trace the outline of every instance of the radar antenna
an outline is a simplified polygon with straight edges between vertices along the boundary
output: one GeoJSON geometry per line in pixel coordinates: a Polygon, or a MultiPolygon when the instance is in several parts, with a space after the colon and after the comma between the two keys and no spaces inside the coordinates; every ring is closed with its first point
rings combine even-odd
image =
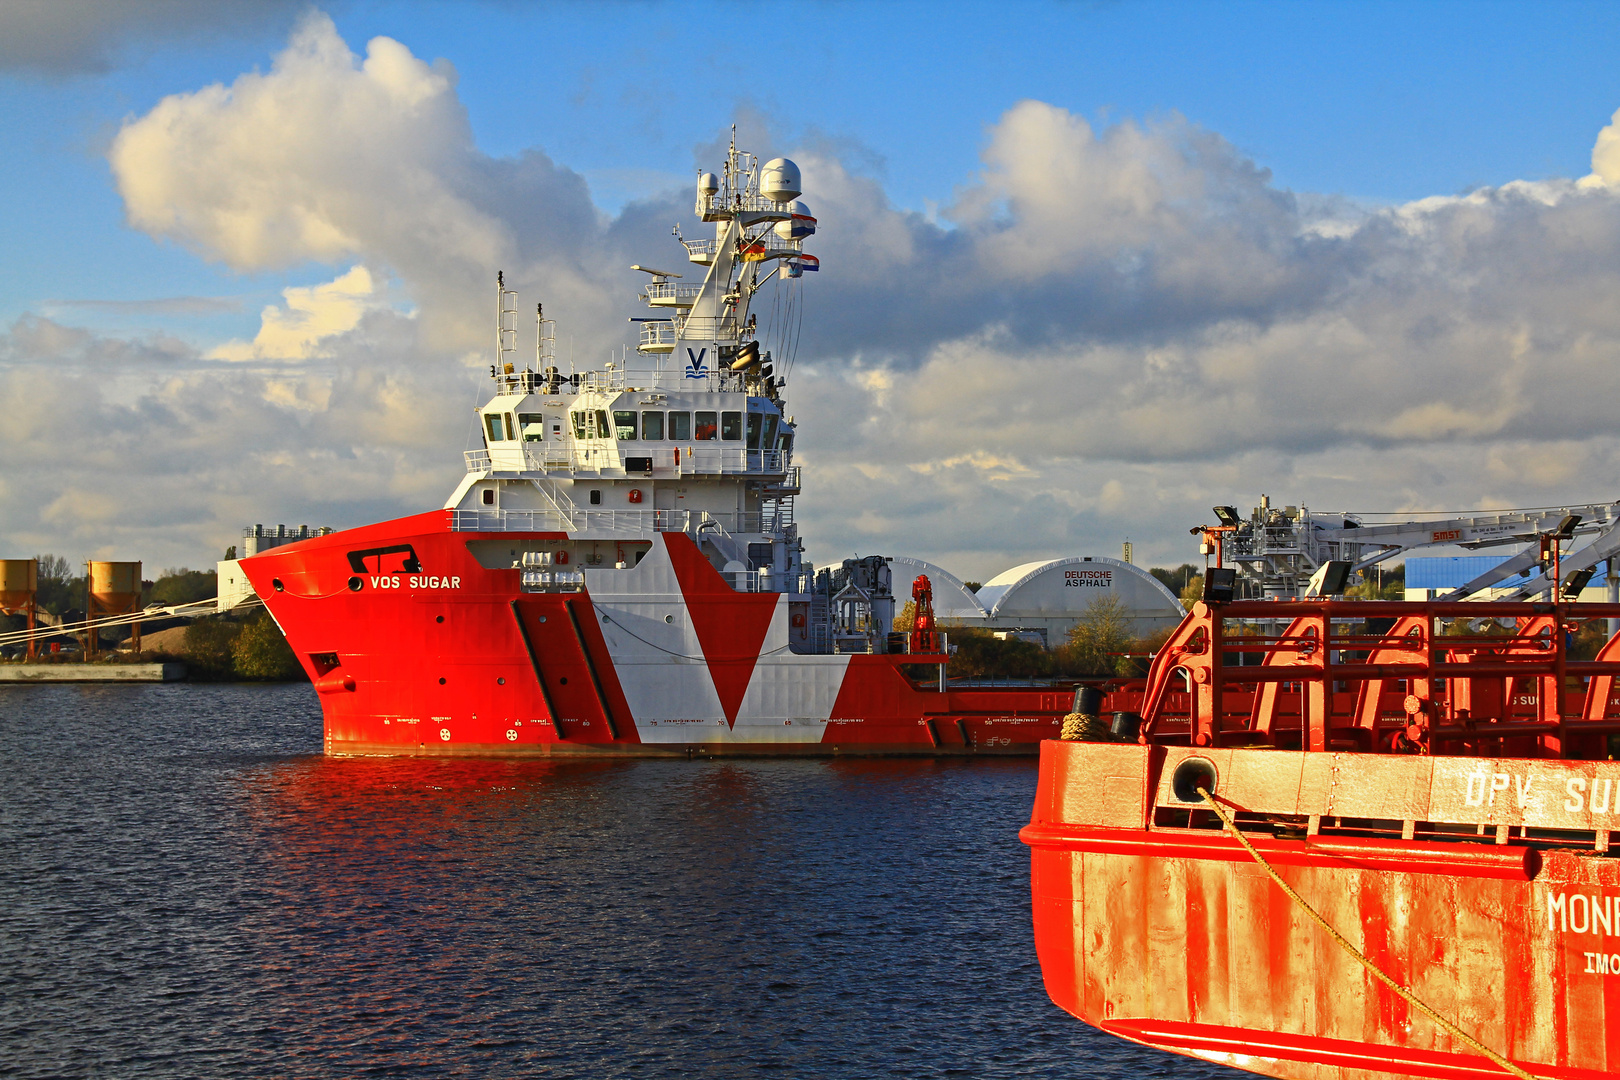
{"type": "Polygon", "coordinates": [[[504,272],[497,271],[497,350],[495,374],[511,374],[511,365],[506,358],[515,352],[516,340],[515,318],[517,313],[515,306],[509,306],[515,302],[516,292],[505,287],[504,282],[504,272]]]}

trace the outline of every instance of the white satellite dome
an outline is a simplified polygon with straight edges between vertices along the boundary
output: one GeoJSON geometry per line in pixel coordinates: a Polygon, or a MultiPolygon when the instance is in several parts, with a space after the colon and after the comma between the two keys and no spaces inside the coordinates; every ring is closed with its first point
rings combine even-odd
{"type": "Polygon", "coordinates": [[[760,191],[766,198],[778,203],[788,203],[799,197],[802,193],[800,169],[794,162],[785,158],[776,158],[767,162],[761,171],[760,191]]]}
{"type": "Polygon", "coordinates": [[[719,190],[719,181],[716,175],[711,172],[704,172],[699,175],[697,185],[699,193],[705,195],[715,195],[719,190]]]}
{"type": "Polygon", "coordinates": [[[788,208],[792,216],[789,220],[779,222],[774,226],[777,236],[785,240],[800,240],[815,233],[816,229],[816,221],[805,202],[794,200],[788,208]]]}

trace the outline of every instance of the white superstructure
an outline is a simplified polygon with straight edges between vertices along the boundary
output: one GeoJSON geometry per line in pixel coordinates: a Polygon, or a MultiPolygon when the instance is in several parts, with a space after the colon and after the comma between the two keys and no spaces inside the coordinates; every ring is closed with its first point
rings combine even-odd
{"type": "MultiPolygon", "coordinates": [[[[793,515],[800,473],[793,461],[795,426],[784,402],[785,375],[764,342],[751,302],[766,284],[787,291],[777,305],[792,313],[804,273],[820,267],[803,246],[816,222],[803,201],[799,168],[785,157],[762,163],[732,144],[723,171],[698,175],[695,213],[714,229],[712,238],[688,239],[674,230],[688,257],[684,271],[634,264],[648,278],[641,295],[651,315],[637,318],[639,344],[595,371],[563,371],[556,358],[554,326],[537,304],[533,363],[518,359],[515,294],[497,277],[496,392],[477,412],[484,447],[466,454],[467,473],[447,503],[458,529],[477,532],[552,531],[568,533],[576,563],[536,562],[525,577],[526,589],[578,588],[582,568],[634,566],[658,533],[686,532],[737,591],[787,593],[798,614],[799,648],[832,647],[832,609],[825,597],[811,616],[813,584],[793,515]]],[[[867,613],[860,635],[876,650],[890,627],[876,625],[867,613]]]]}

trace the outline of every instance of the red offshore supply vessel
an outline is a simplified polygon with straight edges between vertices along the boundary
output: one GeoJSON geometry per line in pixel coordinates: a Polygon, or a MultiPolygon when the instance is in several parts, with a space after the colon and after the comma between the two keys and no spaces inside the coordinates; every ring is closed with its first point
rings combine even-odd
{"type": "Polygon", "coordinates": [[[1276,1077],[1318,1080],[1384,1077],[1469,1078],[1511,1075],[1590,1080],[1620,1074],[1620,866],[1611,846],[1620,822],[1620,636],[1610,637],[1589,661],[1569,658],[1569,641],[1581,626],[1620,617],[1620,604],[1564,603],[1557,589],[1552,602],[1393,602],[1322,599],[1224,600],[1207,592],[1155,658],[1147,680],[1086,701],[1084,711],[1125,713],[1130,742],[1044,742],[1032,821],[1020,834],[1032,851],[1033,924],[1046,987],[1055,1002],[1089,1024],[1132,1041],[1276,1077]],[[1307,908],[1345,940],[1342,947],[1307,908]]]}
{"type": "Polygon", "coordinates": [[[514,356],[514,295],[498,281],[496,391],[477,412],[484,448],[467,453],[467,474],[442,510],[291,542],[241,560],[240,569],[285,634],[320,695],[328,754],[557,755],[779,753],[1034,754],[1071,706],[1069,688],[949,688],[944,677],[949,643],[932,625],[928,580],[913,583],[918,616],[911,631],[897,634],[888,560],[875,555],[816,572],[806,563],[792,508],[801,477],[792,457],[796,426],[784,402],[785,375],[762,347],[750,301],[773,278],[778,352],[790,362],[802,313],[796,290],[818,261],[802,249],[816,223],[801,200],[799,168],[786,158],[760,163],[732,145],[722,174],[699,175],[696,214],[714,226],[713,238],[679,239],[703,281],[683,284],[680,273],[636,265],[649,276],[637,349],[596,370],[563,373],[554,357],[554,326],[537,306],[536,361],[519,371],[514,356]]]}

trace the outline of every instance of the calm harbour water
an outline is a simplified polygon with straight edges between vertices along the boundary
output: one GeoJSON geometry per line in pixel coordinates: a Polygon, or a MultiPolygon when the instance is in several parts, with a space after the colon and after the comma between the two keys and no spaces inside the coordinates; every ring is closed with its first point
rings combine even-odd
{"type": "Polygon", "coordinates": [[[323,759],[316,697],[308,686],[0,687],[0,1077],[387,1076],[1181,1077],[1237,1080],[1243,1074],[1120,1043],[1061,1013],[1044,995],[1030,937],[1027,852],[1016,836],[1033,798],[1034,762],[796,761],[557,763],[323,759]]]}

